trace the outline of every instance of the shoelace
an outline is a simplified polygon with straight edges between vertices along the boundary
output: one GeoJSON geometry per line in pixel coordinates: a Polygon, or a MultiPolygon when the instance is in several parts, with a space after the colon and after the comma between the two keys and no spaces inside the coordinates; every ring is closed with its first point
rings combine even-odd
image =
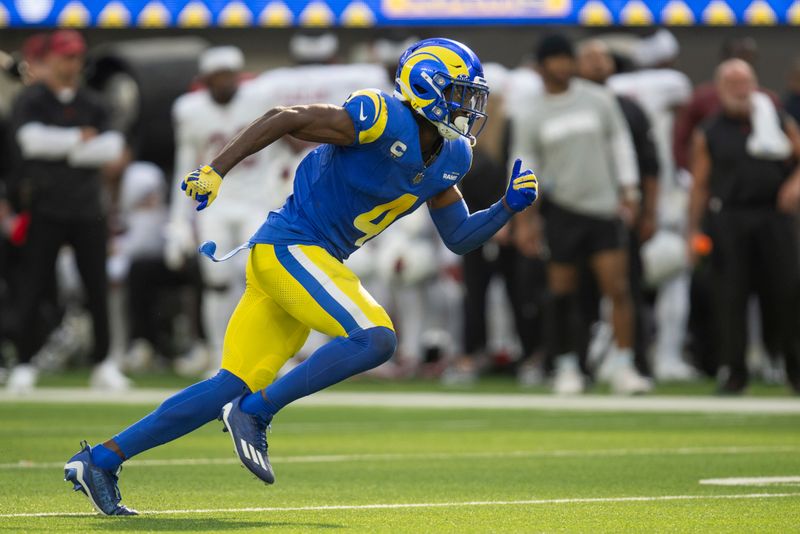
{"type": "Polygon", "coordinates": [[[258,431],[256,444],[260,450],[266,452],[268,447],[267,442],[266,436],[266,432],[271,429],[271,425],[264,419],[253,414],[253,418],[256,424],[258,431]]]}

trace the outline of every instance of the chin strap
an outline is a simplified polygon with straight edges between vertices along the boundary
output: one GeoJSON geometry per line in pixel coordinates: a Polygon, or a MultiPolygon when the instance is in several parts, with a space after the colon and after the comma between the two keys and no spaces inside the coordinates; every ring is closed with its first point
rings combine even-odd
{"type": "MultiPolygon", "coordinates": [[[[470,134],[459,129],[457,124],[451,124],[445,121],[434,122],[441,136],[449,140],[454,140],[460,137],[466,137],[470,142],[471,146],[474,146],[476,142],[476,138],[470,134]]],[[[466,120],[466,117],[459,117],[455,119],[457,121],[462,118],[466,120]]]]}
{"type": "Polygon", "coordinates": [[[201,255],[205,256],[214,262],[222,262],[228,260],[240,252],[240,251],[252,248],[253,243],[247,242],[232,250],[220,258],[214,256],[217,246],[214,241],[204,241],[197,250],[201,255]]]}

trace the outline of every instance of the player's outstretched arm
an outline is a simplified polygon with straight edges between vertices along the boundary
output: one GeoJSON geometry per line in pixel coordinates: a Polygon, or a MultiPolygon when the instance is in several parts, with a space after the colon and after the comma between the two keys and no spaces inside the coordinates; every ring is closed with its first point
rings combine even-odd
{"type": "Polygon", "coordinates": [[[515,163],[510,181],[504,196],[489,208],[470,214],[459,190],[455,186],[434,197],[428,202],[431,216],[444,243],[452,251],[458,254],[464,254],[483,244],[502,228],[515,213],[523,210],[534,202],[538,195],[538,181],[532,171],[528,170],[521,172],[521,160],[517,159],[515,163]]]}
{"type": "Polygon", "coordinates": [[[223,176],[238,163],[250,155],[268,146],[286,134],[307,141],[343,145],[353,144],[355,137],[355,128],[349,114],[342,107],[323,104],[273,108],[252,123],[229,142],[210,164],[223,176]]]}
{"type": "Polygon", "coordinates": [[[323,104],[311,105],[273,108],[254,121],[227,144],[211,163],[193,171],[185,177],[181,186],[188,196],[196,200],[199,204],[197,209],[202,210],[213,202],[216,197],[223,178],[234,166],[247,157],[263,149],[287,134],[306,141],[343,145],[349,145],[355,142],[355,127],[349,113],[342,107],[323,104]]]}

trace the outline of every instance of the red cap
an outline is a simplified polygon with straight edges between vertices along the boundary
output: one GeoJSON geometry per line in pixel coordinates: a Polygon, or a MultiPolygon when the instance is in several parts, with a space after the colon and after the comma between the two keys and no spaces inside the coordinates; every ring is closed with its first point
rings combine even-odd
{"type": "Polygon", "coordinates": [[[24,59],[29,62],[40,60],[46,55],[48,48],[48,35],[45,33],[37,33],[24,40],[22,47],[22,54],[24,59]]]}
{"type": "Polygon", "coordinates": [[[77,55],[85,54],[86,48],[86,44],[81,34],[74,30],[59,30],[50,35],[48,53],[64,56],[77,55]]]}

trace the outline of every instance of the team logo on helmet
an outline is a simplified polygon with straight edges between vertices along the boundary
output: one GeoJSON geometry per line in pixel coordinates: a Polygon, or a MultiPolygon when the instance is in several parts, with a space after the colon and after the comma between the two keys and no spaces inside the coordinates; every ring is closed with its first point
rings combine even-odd
{"type": "Polygon", "coordinates": [[[473,145],[486,119],[485,107],[489,92],[481,64],[476,55],[465,45],[449,39],[434,38],[421,41],[411,46],[400,58],[395,81],[395,93],[410,104],[413,109],[437,126],[440,135],[448,139],[455,139],[461,136],[467,137],[473,145]],[[480,126],[474,134],[472,130],[478,122],[480,126]]]}

